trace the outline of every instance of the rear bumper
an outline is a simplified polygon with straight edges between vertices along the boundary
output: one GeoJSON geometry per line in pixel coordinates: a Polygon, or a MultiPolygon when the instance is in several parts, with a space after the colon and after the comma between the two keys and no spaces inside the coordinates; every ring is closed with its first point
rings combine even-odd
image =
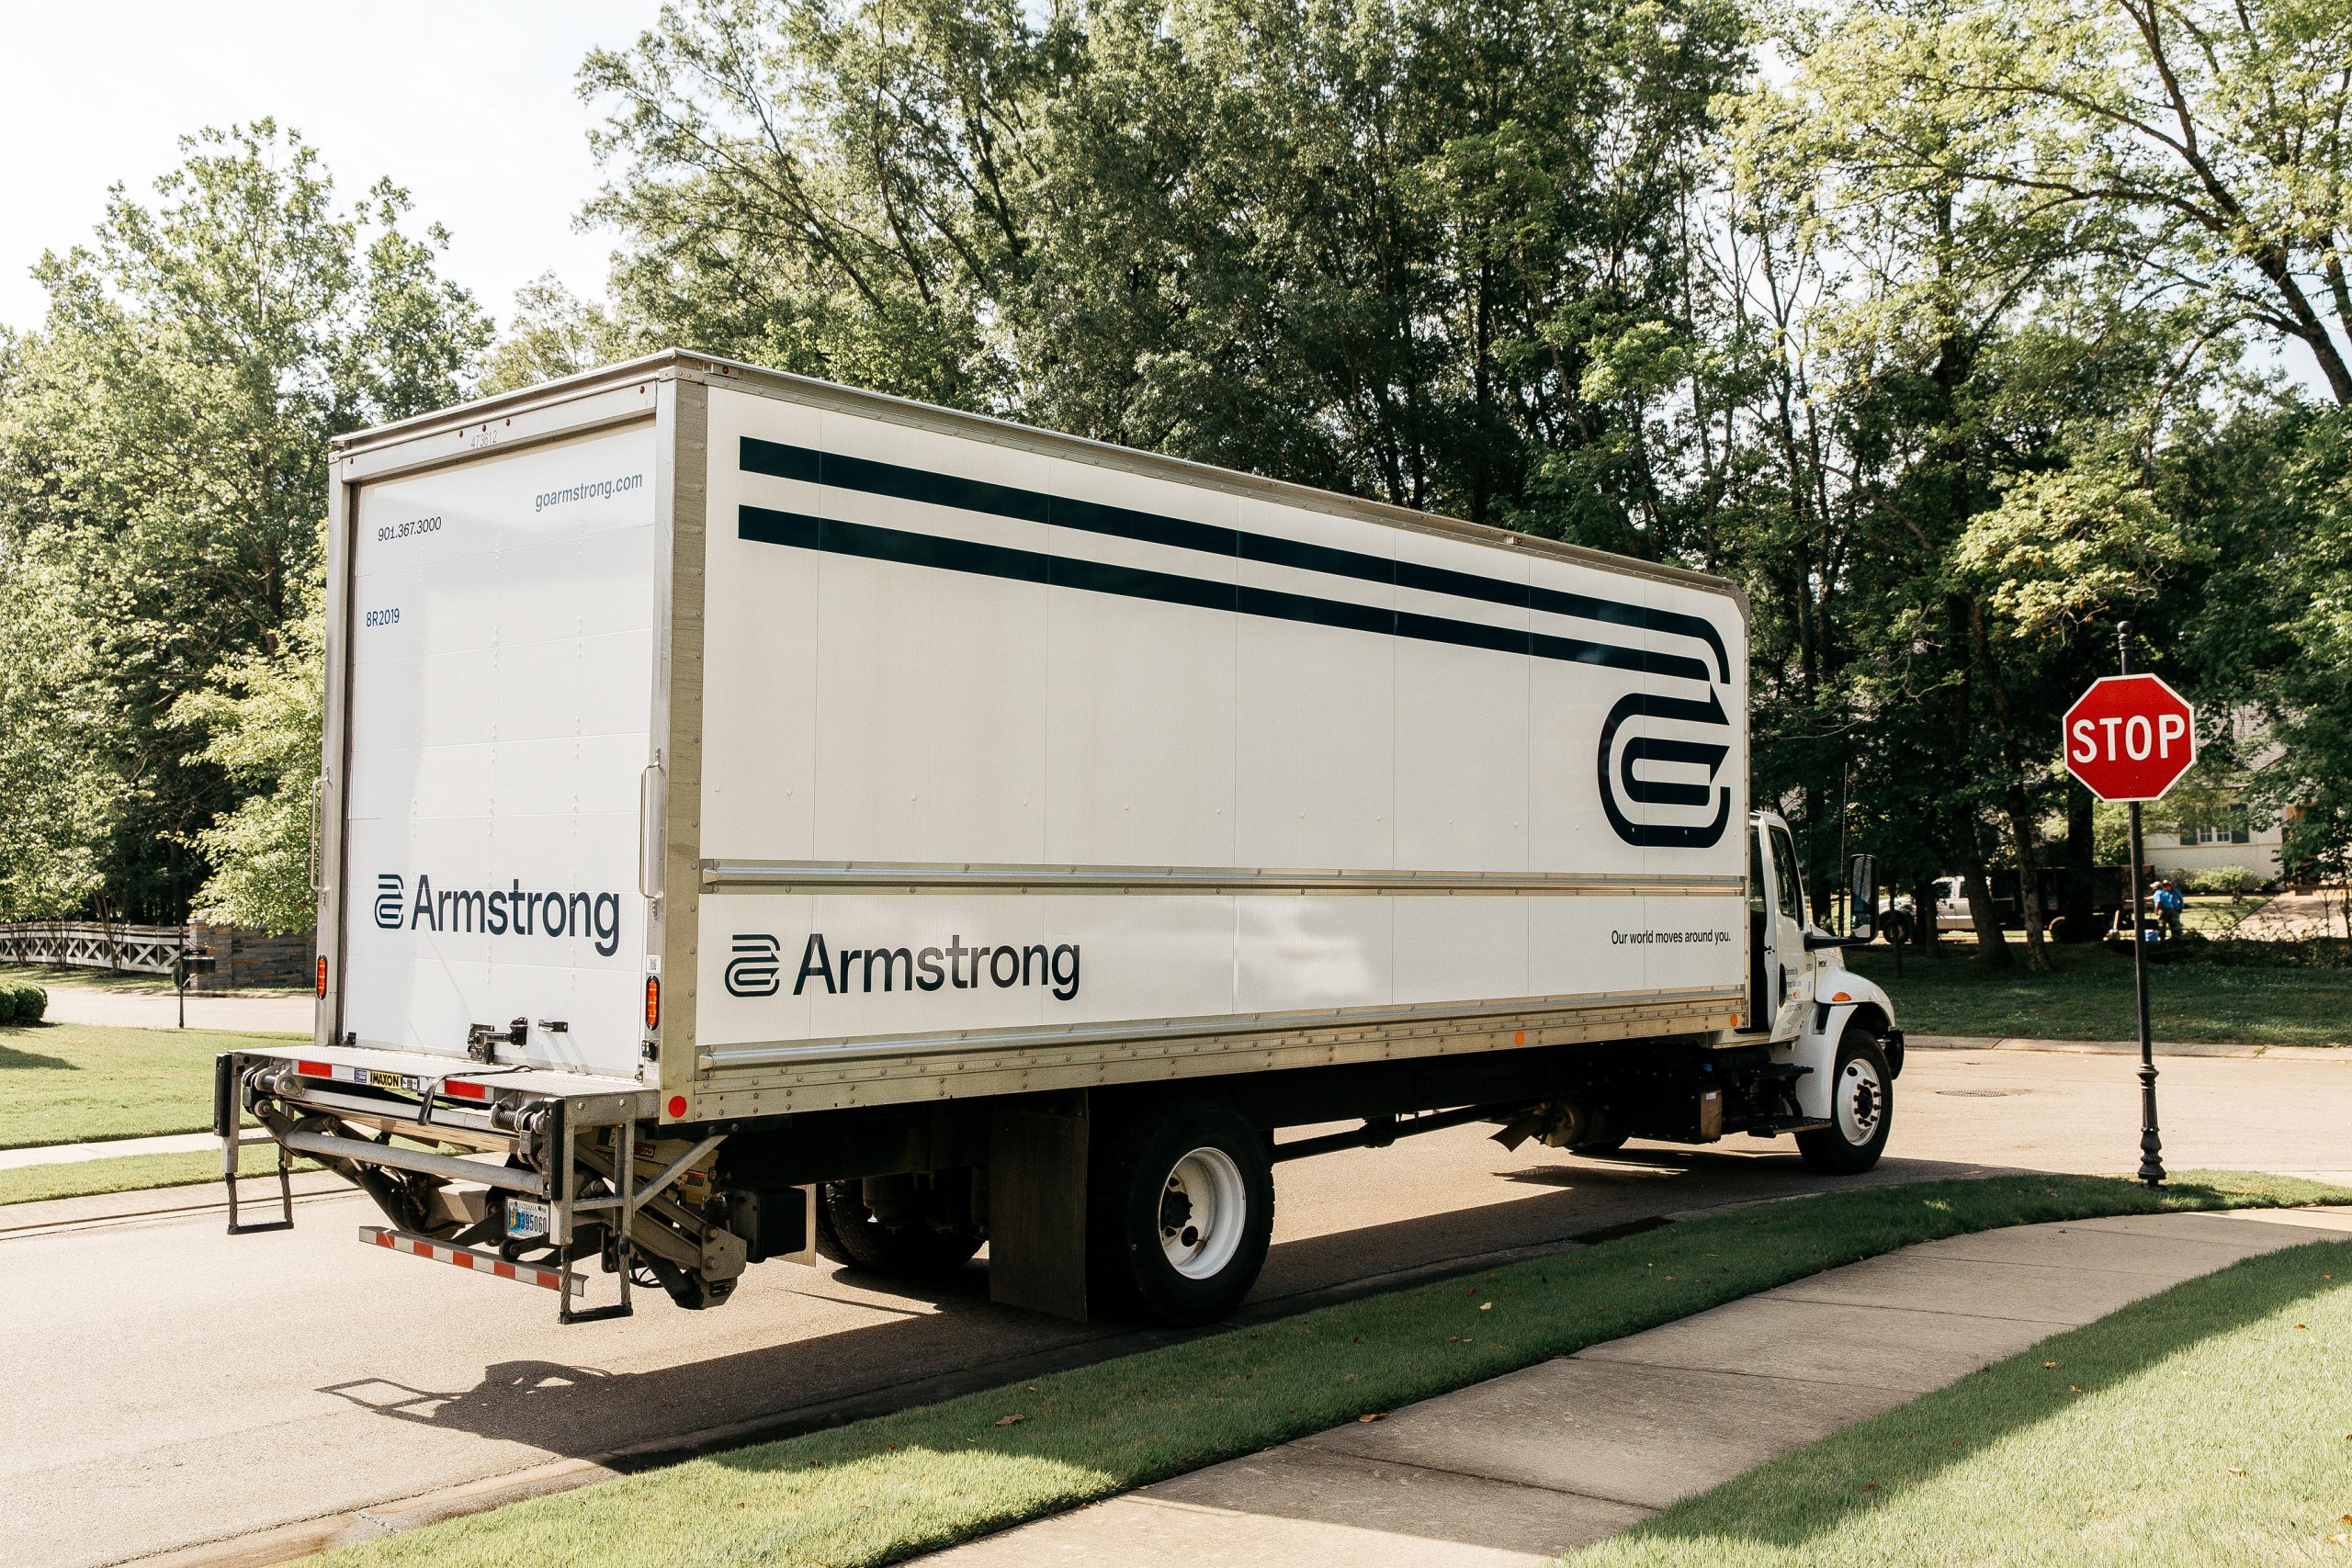
{"type": "Polygon", "coordinates": [[[628,1314],[632,1274],[648,1268],[677,1301],[696,1307],[726,1300],[748,1258],[712,1189],[715,1156],[725,1134],[650,1139],[658,1093],[633,1080],[459,1060],[442,1055],[359,1047],[291,1045],[226,1052],[216,1060],[215,1118],[231,1192],[232,1235],[243,1228],[235,1215],[236,1150],[243,1114],[251,1113],[280,1147],[281,1228],[293,1221],[283,1173],[295,1155],[318,1161],[368,1193],[393,1224],[363,1231],[362,1239],[406,1255],[424,1257],[557,1290],[560,1322],[628,1314]],[[619,1280],[617,1303],[576,1311],[574,1262],[593,1258],[619,1280]]]}
{"type": "Polygon", "coordinates": [[[488,1152],[520,1153],[535,1111],[560,1102],[566,1121],[576,1129],[653,1119],[657,1091],[629,1079],[459,1061],[444,1055],[348,1046],[303,1046],[245,1048],[216,1058],[214,1132],[225,1137],[234,1133],[241,1112],[255,1111],[265,1098],[295,1111],[313,1110],[361,1125],[488,1152]]]}

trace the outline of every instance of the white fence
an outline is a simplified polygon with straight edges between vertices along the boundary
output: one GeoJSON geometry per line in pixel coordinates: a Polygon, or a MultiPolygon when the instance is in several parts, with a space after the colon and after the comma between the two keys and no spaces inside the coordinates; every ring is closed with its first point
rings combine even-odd
{"type": "Polygon", "coordinates": [[[315,948],[310,934],[271,935],[248,928],[196,921],[185,928],[83,921],[43,921],[0,925],[0,964],[52,965],[168,976],[184,937],[189,952],[211,957],[212,968],[191,978],[191,988],[201,990],[309,986],[315,948]]]}
{"type": "Polygon", "coordinates": [[[168,975],[183,938],[183,928],[70,922],[32,922],[0,926],[0,962],[94,968],[168,975]]]}

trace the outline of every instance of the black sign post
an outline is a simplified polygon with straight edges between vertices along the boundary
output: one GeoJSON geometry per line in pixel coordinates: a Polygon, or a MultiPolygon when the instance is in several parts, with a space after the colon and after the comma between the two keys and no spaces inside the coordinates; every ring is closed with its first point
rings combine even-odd
{"type": "MultiPolygon", "coordinates": [[[[2130,871],[2133,914],[2132,933],[2142,1095],[2142,1158],[2137,1177],[2151,1187],[2162,1184],[2165,1173],[2162,1163],[2156,1095],[2157,1069],[2154,1066],[2144,917],[2142,803],[2134,799],[2128,803],[2130,871]]],[[[2118,626],[2119,673],[2131,675],[2130,622],[2118,626]]]]}

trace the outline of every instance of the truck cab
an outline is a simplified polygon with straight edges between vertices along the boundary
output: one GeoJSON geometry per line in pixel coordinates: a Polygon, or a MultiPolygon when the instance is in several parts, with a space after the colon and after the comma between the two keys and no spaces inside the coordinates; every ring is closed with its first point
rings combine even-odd
{"type": "Polygon", "coordinates": [[[1849,867],[1853,928],[1842,935],[1826,930],[1818,905],[1809,899],[1792,833],[1779,813],[1759,810],[1751,816],[1748,902],[1749,997],[1743,1026],[1727,1039],[1765,1042],[1772,1062],[1767,1077],[1795,1068],[1787,1080],[1794,1115],[1806,1124],[1791,1127],[1809,1164],[1833,1171],[1868,1168],[1883,1147],[1891,1123],[1891,1087],[1903,1064],[1903,1041],[1885,992],[1845,965],[1842,948],[1868,943],[1876,934],[1867,912],[1880,908],[1874,860],[1856,855],[1849,867]]]}

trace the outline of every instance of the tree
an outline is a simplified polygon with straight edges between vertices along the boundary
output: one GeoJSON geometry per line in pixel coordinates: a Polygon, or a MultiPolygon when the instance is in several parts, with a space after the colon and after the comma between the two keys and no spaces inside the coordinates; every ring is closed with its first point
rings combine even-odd
{"type": "Polygon", "coordinates": [[[303,588],[303,611],[288,625],[276,652],[240,655],[214,671],[210,682],[178,698],[170,713],[169,723],[205,737],[197,757],[218,767],[243,797],[233,808],[192,835],[192,844],[213,869],[196,899],[194,912],[208,919],[282,932],[309,931],[316,916],[311,885],[315,794],[321,777],[322,708],[325,683],[323,582],[315,577],[303,588]]]}
{"type": "Polygon", "coordinates": [[[26,692],[47,748],[67,747],[83,774],[74,827],[42,796],[0,807],[40,822],[39,833],[84,845],[96,874],[95,907],[120,917],[178,919],[207,874],[196,836],[262,786],[252,774],[233,779],[169,717],[176,704],[254,659],[277,657],[317,567],[331,435],[455,400],[489,330],[469,294],[436,275],[442,231],[405,231],[406,196],[380,182],[352,209],[339,210],[316,152],[267,120],[183,139],[184,163],[159,181],[152,207],[116,187],[91,245],[45,256],[36,273],[51,296],[44,324],[15,347],[0,407],[0,616],[49,623],[67,657],[49,658],[37,641],[0,645],[6,684],[26,692]]]}
{"type": "Polygon", "coordinates": [[[603,304],[582,301],[550,272],[518,289],[514,321],[487,358],[474,390],[484,395],[516,389],[584,372],[630,357],[639,350],[629,331],[603,304]]]}
{"type": "Polygon", "coordinates": [[[1959,7],[1865,3],[1803,20],[1787,39],[1795,72],[1744,99],[1733,145],[1741,220],[1754,235],[1755,268],[1781,321],[1776,343],[1805,345],[1808,364],[1776,345],[1759,378],[1772,398],[1756,420],[1788,516],[1762,533],[1778,604],[1797,621],[1792,679],[1758,684],[1794,717],[1846,716],[1883,780],[1899,774],[1909,806],[1941,818],[1896,834],[1962,874],[1984,961],[2008,963],[1985,875],[1996,857],[2022,873],[2027,964],[2044,967],[2041,821],[2066,784],[2055,764],[2057,717],[2076,682],[2068,649],[2083,631],[2145,598],[2196,554],[2154,502],[2150,456],[2165,396],[2193,400],[2213,373],[2179,351],[2199,323],[2146,278],[2128,215],[2096,203],[2060,201],[2002,173],[2064,152],[2064,133],[2030,117],[1994,114],[1951,86],[1959,7]]]}
{"type": "MultiPolygon", "coordinates": [[[[1933,152],[1938,168],[2013,191],[2028,209],[2096,216],[2103,232],[2098,245],[2154,290],[2188,303],[2199,323],[2180,348],[2190,358],[2239,327],[2253,326],[2309,351],[2337,405],[2352,405],[2352,372],[2343,339],[2352,333],[2352,294],[2343,259],[2352,237],[2352,3],[2334,0],[1868,0],[1836,15],[1824,38],[1830,57],[1894,93],[1936,104],[1946,124],[1990,133],[1955,136],[1933,152]]],[[[1924,166],[1913,152],[1890,142],[1889,163],[1924,166]]]]}
{"type": "Polygon", "coordinates": [[[631,50],[592,53],[580,73],[582,98],[616,105],[591,143],[616,175],[587,212],[625,237],[614,283],[626,316],[652,336],[954,407],[999,408],[1006,401],[1006,367],[991,346],[986,317],[1019,286],[1032,242],[1024,194],[1035,178],[1035,112],[1067,35],[1058,23],[1034,29],[1014,0],[922,0],[839,7],[816,0],[681,0],[631,50]]]}
{"type": "Polygon", "coordinates": [[[797,369],[1392,501],[1658,557],[1682,547],[1657,423],[1690,374],[1693,327],[1682,315],[1682,220],[1717,94],[1741,69],[1742,22],[1726,0],[1617,8],[1585,0],[1338,7],[1290,0],[1116,1],[1032,14],[1016,6],[808,0],[704,0],[673,8],[631,51],[591,57],[582,90],[617,105],[597,143],[615,176],[589,213],[622,231],[624,310],[656,333],[797,369]]]}
{"type": "Polygon", "coordinates": [[[2346,456],[2352,414],[2290,404],[2243,410],[2177,456],[2167,479],[2175,502],[2215,545],[2215,565],[2176,630],[2210,711],[2233,721],[2211,736],[2215,754],[2245,771],[2246,796],[2256,811],[2280,823],[2287,870],[2300,879],[2343,881],[2352,870],[2352,456],[2346,456]],[[2237,732],[2251,733],[2251,755],[2237,732]]]}

